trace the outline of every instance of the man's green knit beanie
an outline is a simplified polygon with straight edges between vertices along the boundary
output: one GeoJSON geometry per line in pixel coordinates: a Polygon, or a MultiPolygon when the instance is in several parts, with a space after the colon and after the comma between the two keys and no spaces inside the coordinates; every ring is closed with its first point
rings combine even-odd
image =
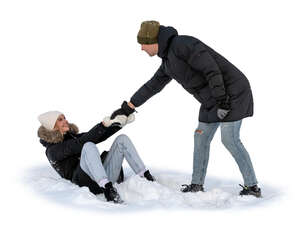
{"type": "Polygon", "coordinates": [[[146,21],[142,22],[140,29],[138,33],[137,38],[138,43],[143,44],[153,44],[158,43],[158,36],[160,24],[156,21],[146,21]]]}

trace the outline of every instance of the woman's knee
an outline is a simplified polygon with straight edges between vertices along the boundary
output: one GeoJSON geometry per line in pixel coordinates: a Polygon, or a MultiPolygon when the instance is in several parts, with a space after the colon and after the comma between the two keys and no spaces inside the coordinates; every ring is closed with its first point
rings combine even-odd
{"type": "Polygon", "coordinates": [[[88,142],[84,143],[82,150],[84,152],[85,151],[89,151],[97,146],[96,145],[96,144],[92,142],[88,142]]]}
{"type": "Polygon", "coordinates": [[[118,142],[130,142],[130,138],[126,135],[124,134],[122,134],[118,136],[117,135],[116,140],[118,142]]]}

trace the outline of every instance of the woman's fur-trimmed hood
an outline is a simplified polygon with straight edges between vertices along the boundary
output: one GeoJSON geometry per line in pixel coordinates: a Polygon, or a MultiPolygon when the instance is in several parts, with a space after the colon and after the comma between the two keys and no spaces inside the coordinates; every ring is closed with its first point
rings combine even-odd
{"type": "MultiPolygon", "coordinates": [[[[48,143],[59,143],[63,141],[64,137],[59,131],[55,130],[49,130],[44,127],[45,126],[40,126],[40,127],[38,130],[38,137],[42,140],[48,143]]],[[[70,129],[69,132],[74,134],[78,134],[79,130],[77,126],[74,124],[70,123],[69,126],[70,129]]]]}

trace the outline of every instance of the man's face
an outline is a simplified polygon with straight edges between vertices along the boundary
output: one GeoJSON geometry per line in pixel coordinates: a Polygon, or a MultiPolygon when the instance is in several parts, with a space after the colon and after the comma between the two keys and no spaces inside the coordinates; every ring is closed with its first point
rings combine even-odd
{"type": "Polygon", "coordinates": [[[155,44],[142,44],[141,46],[141,50],[146,52],[148,55],[152,57],[153,56],[157,55],[158,53],[158,45],[157,43],[155,44]]]}

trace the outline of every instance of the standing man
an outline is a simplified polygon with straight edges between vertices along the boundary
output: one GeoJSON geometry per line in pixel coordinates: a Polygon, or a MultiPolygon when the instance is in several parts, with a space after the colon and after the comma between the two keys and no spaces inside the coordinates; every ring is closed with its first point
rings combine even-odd
{"type": "Polygon", "coordinates": [[[179,35],[174,27],[166,27],[161,25],[156,21],[145,21],[141,25],[137,38],[142,50],[148,53],[151,57],[157,55],[163,60],[159,68],[152,78],[147,82],[131,97],[130,102],[123,102],[122,106],[111,115],[112,120],[116,115],[123,114],[129,115],[135,111],[135,107],[138,107],[145,103],[151,97],[159,92],[174,78],[184,89],[195,97],[201,104],[199,115],[199,124],[194,134],[194,146],[193,169],[192,181],[190,185],[183,185],[182,192],[193,192],[204,191],[203,185],[205,179],[209,156],[210,144],[213,137],[218,127],[221,127],[222,142],[234,158],[242,174],[244,181],[244,185],[240,195],[253,195],[257,197],[261,197],[261,190],[258,188],[255,173],[248,152],[240,141],[239,134],[242,122],[242,119],[253,115],[253,100],[250,85],[244,74],[226,59],[215,51],[199,40],[191,36],[179,35]]]}

